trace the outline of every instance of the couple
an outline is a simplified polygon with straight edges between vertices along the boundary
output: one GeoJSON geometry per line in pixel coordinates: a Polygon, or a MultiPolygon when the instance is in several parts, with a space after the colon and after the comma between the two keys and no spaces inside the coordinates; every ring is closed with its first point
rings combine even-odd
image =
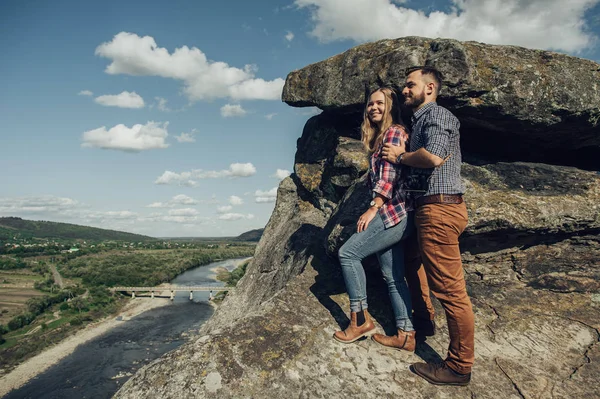
{"type": "Polygon", "coordinates": [[[474,359],[474,317],[463,274],[458,238],[467,225],[467,210],[462,198],[464,188],[460,179],[461,155],[459,141],[459,122],[453,114],[436,104],[442,81],[440,72],[428,66],[408,68],[402,93],[405,107],[412,108],[410,145],[407,150],[408,131],[394,110],[399,105],[391,88],[380,88],[370,94],[365,110],[362,126],[362,141],[370,157],[369,182],[373,197],[369,208],[359,217],[356,233],[339,249],[339,258],[350,300],[351,322],[347,330],[335,332],[334,339],[344,343],[350,343],[368,335],[379,344],[399,350],[415,351],[417,334],[429,336],[434,334],[433,309],[429,295],[429,289],[440,302],[446,314],[450,338],[450,343],[446,359],[440,364],[415,363],[411,366],[411,370],[431,383],[442,385],[466,385],[470,382],[471,370],[474,359]],[[361,261],[373,253],[377,254],[383,276],[387,284],[398,331],[394,336],[375,334],[376,328],[368,312],[365,275],[361,261]],[[404,248],[406,240],[413,234],[412,244],[404,248]],[[416,256],[405,256],[405,250],[415,252],[416,256]],[[415,309],[413,318],[411,301],[415,309]]]}

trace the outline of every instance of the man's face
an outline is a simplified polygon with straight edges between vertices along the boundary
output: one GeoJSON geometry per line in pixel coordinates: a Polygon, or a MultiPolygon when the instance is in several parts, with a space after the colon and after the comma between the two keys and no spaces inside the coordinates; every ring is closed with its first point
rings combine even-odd
{"type": "Polygon", "coordinates": [[[404,104],[405,106],[414,110],[418,109],[426,100],[426,92],[427,86],[425,81],[422,75],[421,71],[415,71],[408,75],[406,79],[404,89],[401,91],[405,99],[404,104]]]}

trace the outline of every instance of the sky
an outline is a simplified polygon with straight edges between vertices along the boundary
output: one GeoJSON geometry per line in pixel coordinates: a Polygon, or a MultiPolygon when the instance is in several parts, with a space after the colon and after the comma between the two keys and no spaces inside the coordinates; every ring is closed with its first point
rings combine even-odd
{"type": "Polygon", "coordinates": [[[287,73],[370,41],[407,36],[441,37],[551,50],[600,62],[600,0],[385,0],[183,1],[64,1],[1,0],[0,11],[0,168],[3,172],[0,187],[0,216],[17,216],[25,219],[57,221],[120,230],[158,237],[202,237],[233,236],[266,225],[275,204],[277,185],[293,171],[296,142],[307,119],[321,111],[315,108],[293,108],[281,102],[281,93],[287,73]]]}

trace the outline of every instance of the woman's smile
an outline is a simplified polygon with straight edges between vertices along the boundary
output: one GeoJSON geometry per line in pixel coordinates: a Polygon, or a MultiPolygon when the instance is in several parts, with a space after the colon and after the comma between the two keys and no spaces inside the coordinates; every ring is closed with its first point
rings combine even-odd
{"type": "Polygon", "coordinates": [[[374,92],[371,96],[369,101],[367,105],[367,112],[368,116],[372,123],[379,123],[383,120],[383,116],[385,111],[385,95],[381,92],[374,92]]]}

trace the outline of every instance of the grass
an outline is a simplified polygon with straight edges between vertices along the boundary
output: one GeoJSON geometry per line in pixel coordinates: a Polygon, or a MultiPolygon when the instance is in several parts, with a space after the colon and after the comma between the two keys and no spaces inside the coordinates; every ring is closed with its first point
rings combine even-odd
{"type": "Polygon", "coordinates": [[[14,338],[19,337],[24,335],[31,330],[37,327],[37,325],[31,324],[27,326],[26,326],[14,331],[9,332],[3,336],[6,338],[14,338]]]}
{"type": "Polygon", "coordinates": [[[67,317],[63,317],[46,324],[47,325],[47,329],[53,329],[61,326],[69,322],[71,318],[67,317]]]}
{"type": "Polygon", "coordinates": [[[0,280],[4,279],[9,280],[20,280],[35,281],[39,281],[44,280],[44,277],[39,275],[26,274],[10,273],[0,273],[0,280]]]}
{"type": "Polygon", "coordinates": [[[2,344],[0,346],[0,350],[4,349],[8,349],[16,345],[18,341],[18,339],[16,338],[10,338],[5,336],[6,341],[2,344]]]}

